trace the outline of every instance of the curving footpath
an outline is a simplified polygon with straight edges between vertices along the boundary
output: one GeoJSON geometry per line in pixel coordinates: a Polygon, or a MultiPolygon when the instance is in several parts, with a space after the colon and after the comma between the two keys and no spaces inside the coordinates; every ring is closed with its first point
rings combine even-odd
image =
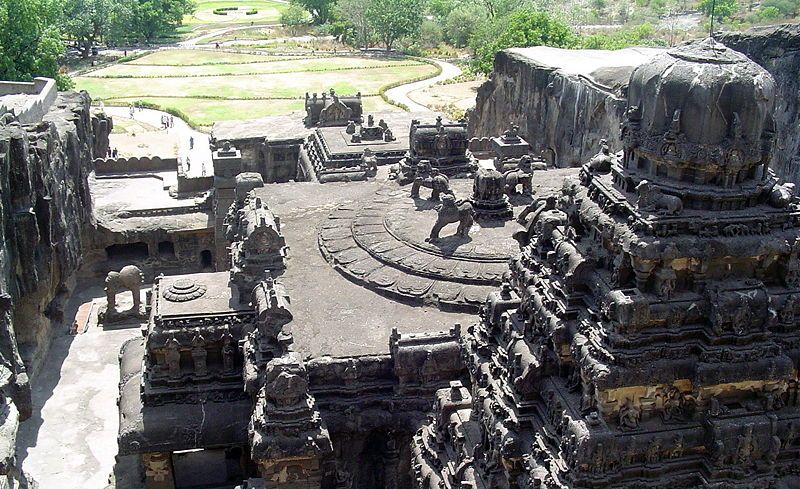
{"type": "Polygon", "coordinates": [[[406,105],[411,112],[432,112],[431,109],[414,101],[409,97],[409,93],[418,90],[430,87],[438,82],[454,78],[460,75],[462,71],[459,67],[451,63],[444,61],[428,59],[442,68],[442,72],[438,75],[428,79],[401,85],[386,91],[387,97],[394,102],[406,105]]]}

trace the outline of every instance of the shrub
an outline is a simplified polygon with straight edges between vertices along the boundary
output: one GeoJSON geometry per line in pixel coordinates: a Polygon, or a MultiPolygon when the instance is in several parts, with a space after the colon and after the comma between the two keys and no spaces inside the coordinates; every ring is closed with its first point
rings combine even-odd
{"type": "Polygon", "coordinates": [[[229,11],[234,11],[238,10],[238,7],[221,7],[213,10],[213,14],[218,15],[227,15],[228,10],[229,11]]]}
{"type": "Polygon", "coordinates": [[[536,10],[522,9],[502,18],[481,25],[470,38],[470,46],[475,54],[473,68],[481,72],[487,73],[492,70],[494,58],[497,52],[510,47],[527,47],[540,45],[558,47],[572,47],[576,41],[575,35],[567,24],[545,12],[536,10]]]}

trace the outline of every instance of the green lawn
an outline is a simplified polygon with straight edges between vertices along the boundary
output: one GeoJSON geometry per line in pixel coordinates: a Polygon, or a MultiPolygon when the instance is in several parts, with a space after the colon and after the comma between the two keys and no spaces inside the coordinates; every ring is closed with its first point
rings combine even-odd
{"type": "Polygon", "coordinates": [[[217,64],[238,64],[256,62],[262,62],[271,59],[275,59],[275,56],[267,56],[255,54],[244,54],[212,51],[208,50],[178,49],[161,50],[123,64],[124,65],[145,65],[168,66],[191,66],[217,64]]]}
{"type": "Polygon", "coordinates": [[[281,12],[287,7],[287,3],[270,0],[217,0],[211,1],[197,0],[194,14],[185,16],[183,20],[184,25],[203,24],[209,25],[214,24],[246,24],[251,22],[262,23],[276,23],[280,18],[281,12]],[[224,7],[238,7],[237,11],[228,11],[226,15],[213,14],[213,10],[224,7]],[[245,15],[246,10],[256,9],[257,13],[253,15],[245,15]]]}
{"type": "Polygon", "coordinates": [[[365,111],[393,110],[377,94],[382,86],[402,80],[408,80],[435,73],[433,66],[412,60],[351,57],[318,57],[296,58],[275,57],[186,49],[160,51],[127,63],[111,66],[74,78],[77,89],[86,90],[96,100],[104,100],[108,103],[125,105],[136,100],[145,100],[163,107],[170,107],[184,112],[194,124],[206,126],[217,120],[243,120],[272,115],[286,114],[303,108],[303,97],[306,92],[321,92],[333,88],[340,94],[353,94],[360,91],[365,97],[365,111]],[[100,78],[113,75],[118,78],[100,78]]]}
{"type": "MultiPolygon", "coordinates": [[[[293,73],[311,71],[327,71],[349,69],[358,69],[400,66],[420,66],[420,62],[408,60],[392,60],[334,57],[329,58],[275,57],[263,56],[259,63],[245,62],[238,64],[229,63],[221,64],[209,64],[185,65],[180,67],[157,64],[136,63],[115,65],[88,73],[86,77],[127,77],[131,78],[154,77],[193,77],[205,75],[233,75],[283,73],[293,73]]],[[[209,52],[209,57],[213,56],[215,52],[209,52]]],[[[137,61],[150,57],[148,56],[137,61]]]]}

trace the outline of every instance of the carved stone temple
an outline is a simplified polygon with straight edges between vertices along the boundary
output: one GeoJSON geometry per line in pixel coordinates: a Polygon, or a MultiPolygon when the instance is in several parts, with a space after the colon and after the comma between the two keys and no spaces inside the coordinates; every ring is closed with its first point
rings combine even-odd
{"type": "Polygon", "coordinates": [[[800,347],[796,330],[800,280],[800,208],[767,166],[773,146],[775,86],[772,76],[748,58],[709,39],[663,52],[634,70],[630,78],[626,116],[621,128],[623,152],[607,166],[585,164],[578,181],[566,182],[560,194],[527,215],[529,242],[510,263],[503,286],[488,296],[477,323],[468,328],[461,344],[469,375],[436,392],[431,420],[414,435],[412,468],[416,488],[791,488],[800,487],[798,434],[800,430],[797,376],[800,347]]]}

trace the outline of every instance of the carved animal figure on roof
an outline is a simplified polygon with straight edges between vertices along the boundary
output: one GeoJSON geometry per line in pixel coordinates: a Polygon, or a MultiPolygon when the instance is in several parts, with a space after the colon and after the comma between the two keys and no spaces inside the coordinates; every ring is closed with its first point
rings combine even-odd
{"type": "Polygon", "coordinates": [[[671,195],[663,194],[659,187],[652,185],[648,180],[643,180],[637,185],[636,190],[638,194],[637,208],[641,210],[655,211],[663,214],[676,215],[681,214],[683,210],[683,204],[681,198],[671,195]]]}
{"type": "Polygon", "coordinates": [[[504,172],[505,184],[505,190],[506,194],[511,195],[517,194],[517,185],[521,186],[523,195],[532,195],[532,170],[531,159],[529,155],[523,155],[517,165],[517,168],[504,172]]]}

